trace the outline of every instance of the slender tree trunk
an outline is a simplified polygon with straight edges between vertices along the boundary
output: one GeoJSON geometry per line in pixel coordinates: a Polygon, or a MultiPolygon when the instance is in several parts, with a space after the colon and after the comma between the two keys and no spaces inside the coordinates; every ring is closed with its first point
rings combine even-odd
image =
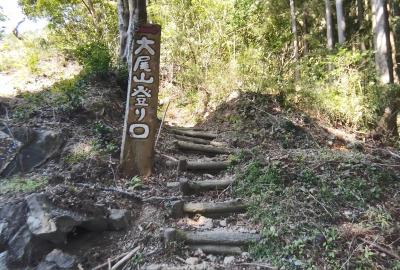
{"type": "Polygon", "coordinates": [[[346,32],[346,24],[344,11],[343,4],[343,0],[336,0],[336,7],[337,19],[338,37],[338,41],[340,45],[344,44],[346,41],[345,30],[346,32]]]}
{"type": "Polygon", "coordinates": [[[309,50],[308,37],[308,9],[305,2],[303,4],[303,41],[304,51],[304,55],[307,55],[309,50]]]}
{"type": "Polygon", "coordinates": [[[334,45],[333,28],[332,9],[330,0],[325,0],[325,9],[326,17],[327,35],[327,48],[330,50],[332,50],[334,45]]]}
{"type": "Polygon", "coordinates": [[[118,8],[118,22],[120,42],[119,54],[121,59],[125,58],[125,62],[126,62],[125,53],[128,35],[129,20],[130,18],[129,4],[128,0],[118,0],[117,6],[118,8]]]}
{"type": "Polygon", "coordinates": [[[358,26],[359,44],[360,48],[362,51],[366,51],[366,46],[365,44],[363,31],[364,27],[364,17],[365,15],[364,0],[357,0],[357,16],[358,26]]]}
{"type": "Polygon", "coordinates": [[[374,17],[374,39],[375,57],[376,67],[379,79],[382,84],[388,84],[393,83],[393,65],[391,52],[390,39],[390,34],[388,13],[386,5],[386,0],[372,0],[372,10],[374,17]]]}
{"type": "Polygon", "coordinates": [[[393,19],[391,25],[391,41],[392,53],[393,57],[392,57],[394,69],[394,74],[395,82],[398,83],[400,82],[400,27],[400,8],[399,4],[397,0],[391,0],[390,3],[390,13],[389,18],[391,14],[393,19]]]}
{"type": "Polygon", "coordinates": [[[296,11],[294,0],[290,0],[291,21],[291,25],[293,37],[293,46],[294,56],[297,61],[299,57],[298,32],[297,34],[296,11]]]}
{"type": "MultiPolygon", "coordinates": [[[[394,82],[392,57],[390,39],[389,16],[387,8],[387,0],[371,0],[372,11],[374,19],[374,26],[373,28],[374,36],[375,59],[378,78],[381,84],[384,85],[392,84],[394,82]]],[[[391,97],[388,105],[385,109],[383,116],[378,123],[377,132],[384,135],[398,136],[397,121],[398,106],[399,104],[397,97],[391,97]]]]}

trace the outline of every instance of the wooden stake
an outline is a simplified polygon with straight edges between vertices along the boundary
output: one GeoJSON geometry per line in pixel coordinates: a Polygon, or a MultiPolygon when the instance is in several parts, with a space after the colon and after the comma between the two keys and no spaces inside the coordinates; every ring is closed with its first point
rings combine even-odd
{"type": "Polygon", "coordinates": [[[131,177],[137,175],[146,177],[151,175],[154,162],[154,152],[155,139],[158,126],[157,113],[159,81],[160,45],[161,27],[158,25],[146,24],[141,26],[135,34],[132,59],[130,85],[128,92],[124,125],[123,138],[121,150],[120,173],[125,177],[131,177]]]}

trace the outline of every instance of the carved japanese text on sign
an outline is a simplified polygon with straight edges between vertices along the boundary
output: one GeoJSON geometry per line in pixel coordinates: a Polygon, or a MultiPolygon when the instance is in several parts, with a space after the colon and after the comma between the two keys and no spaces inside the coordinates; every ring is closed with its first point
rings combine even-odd
{"type": "Polygon", "coordinates": [[[121,157],[121,166],[127,175],[137,174],[144,175],[149,175],[153,165],[154,153],[154,145],[156,130],[158,128],[157,121],[158,90],[159,86],[159,69],[160,47],[160,37],[161,31],[160,26],[147,24],[141,27],[135,34],[135,39],[133,49],[131,73],[131,86],[128,92],[127,110],[125,118],[125,126],[121,157]]]}

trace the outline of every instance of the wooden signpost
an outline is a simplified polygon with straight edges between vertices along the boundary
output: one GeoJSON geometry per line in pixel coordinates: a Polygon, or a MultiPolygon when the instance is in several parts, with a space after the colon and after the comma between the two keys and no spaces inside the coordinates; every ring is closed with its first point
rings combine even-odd
{"type": "Polygon", "coordinates": [[[144,24],[136,31],[132,55],[132,60],[130,88],[128,90],[121,155],[120,172],[123,176],[130,177],[137,175],[146,177],[151,175],[154,163],[154,146],[157,128],[157,114],[159,83],[160,45],[161,29],[160,25],[144,24]]]}

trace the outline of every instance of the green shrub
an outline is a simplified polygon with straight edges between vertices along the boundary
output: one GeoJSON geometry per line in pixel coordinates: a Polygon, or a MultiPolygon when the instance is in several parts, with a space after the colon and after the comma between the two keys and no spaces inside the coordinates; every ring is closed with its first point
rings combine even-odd
{"type": "Polygon", "coordinates": [[[83,67],[88,74],[91,73],[102,75],[106,74],[110,70],[112,57],[110,52],[106,45],[97,42],[93,42],[79,46],[74,50],[73,54],[77,57],[78,61],[83,67]]]}
{"type": "Polygon", "coordinates": [[[30,72],[34,74],[38,72],[39,70],[39,54],[38,52],[34,50],[29,50],[26,56],[27,66],[30,72]]]}

